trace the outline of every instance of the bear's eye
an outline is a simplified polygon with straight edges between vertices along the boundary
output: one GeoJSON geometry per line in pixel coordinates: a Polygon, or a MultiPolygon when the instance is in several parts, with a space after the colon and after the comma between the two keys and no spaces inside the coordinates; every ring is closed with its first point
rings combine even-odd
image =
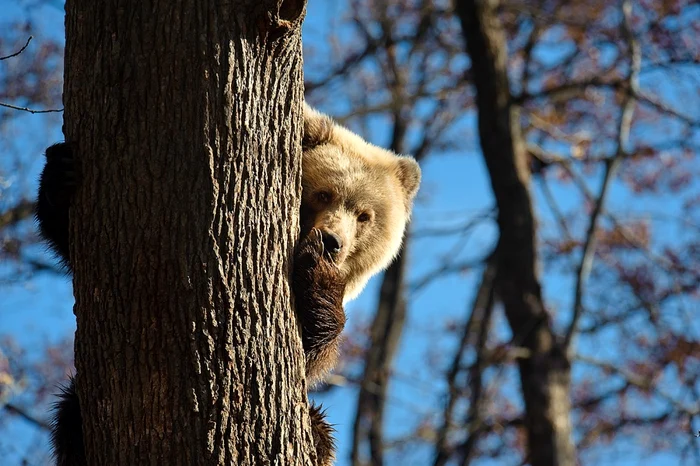
{"type": "Polygon", "coordinates": [[[357,221],[363,223],[368,222],[371,218],[370,214],[366,212],[363,212],[358,216],[357,221]]]}
{"type": "Polygon", "coordinates": [[[321,191],[316,194],[317,201],[323,204],[326,204],[330,202],[332,197],[330,193],[329,192],[321,191]]]}

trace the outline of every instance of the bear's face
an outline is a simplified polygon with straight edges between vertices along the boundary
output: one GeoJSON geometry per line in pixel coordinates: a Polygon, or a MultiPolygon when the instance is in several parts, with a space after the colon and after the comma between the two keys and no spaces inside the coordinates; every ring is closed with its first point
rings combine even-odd
{"type": "Polygon", "coordinates": [[[403,157],[370,144],[325,116],[306,106],[302,181],[303,191],[301,215],[302,236],[315,227],[322,232],[325,252],[337,266],[346,282],[345,301],[350,300],[358,294],[372,275],[387,267],[400,248],[406,224],[410,216],[413,199],[420,183],[420,170],[413,158],[403,157]]]}

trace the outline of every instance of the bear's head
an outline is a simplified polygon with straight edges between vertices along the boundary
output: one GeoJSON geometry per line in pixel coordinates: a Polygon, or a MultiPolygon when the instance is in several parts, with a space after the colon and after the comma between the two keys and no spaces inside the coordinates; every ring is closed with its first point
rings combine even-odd
{"type": "Polygon", "coordinates": [[[306,235],[314,227],[322,232],[325,251],[339,269],[346,282],[345,302],[358,295],[371,276],[386,268],[399,251],[407,222],[410,217],[414,198],[419,186],[421,174],[419,166],[413,158],[401,156],[371,144],[305,104],[304,109],[304,125],[302,183],[303,190],[301,216],[302,235],[306,235]]]}

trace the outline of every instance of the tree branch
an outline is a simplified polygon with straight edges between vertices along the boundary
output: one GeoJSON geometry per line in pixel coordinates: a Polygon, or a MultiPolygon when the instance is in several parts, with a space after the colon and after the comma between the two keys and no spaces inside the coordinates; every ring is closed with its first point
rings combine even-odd
{"type": "Polygon", "coordinates": [[[577,268],[572,321],[565,335],[564,343],[565,349],[569,348],[583,311],[582,302],[585,285],[591,269],[597,244],[597,231],[598,223],[612,181],[616,175],[623,159],[627,155],[625,148],[628,142],[635,102],[634,96],[639,86],[638,80],[641,63],[641,49],[632,29],[631,21],[632,5],[630,0],[623,0],[622,5],[623,20],[621,27],[627,42],[630,64],[630,69],[627,79],[627,86],[633,91],[627,94],[623,103],[618,129],[617,146],[614,156],[607,161],[603,181],[592,212],[580,262],[577,268]]]}
{"type": "Polygon", "coordinates": [[[23,409],[13,404],[8,403],[4,405],[4,410],[11,414],[16,415],[28,422],[43,430],[50,431],[51,427],[48,422],[39,419],[31,415],[23,409]]]}
{"type": "Polygon", "coordinates": [[[30,35],[27,40],[27,41],[23,47],[21,47],[21,49],[14,53],[9,55],[0,57],[0,61],[1,61],[20,55],[28,46],[33,38],[34,37],[30,35]]]}
{"type": "MultiPolygon", "coordinates": [[[[441,426],[438,430],[435,445],[435,455],[434,466],[443,466],[450,457],[451,451],[447,444],[448,435],[453,423],[454,407],[459,397],[459,390],[457,386],[457,377],[462,366],[462,359],[465,351],[472,341],[475,334],[482,335],[484,328],[488,328],[488,318],[491,312],[496,271],[496,262],[492,256],[487,262],[471,308],[471,312],[458,346],[454,354],[453,360],[447,375],[448,398],[443,411],[443,421],[441,426]]],[[[480,356],[485,345],[485,339],[482,346],[475,348],[480,356]]],[[[478,400],[471,399],[472,404],[478,400]]],[[[473,406],[470,405],[470,413],[473,406]]]]}
{"type": "Polygon", "coordinates": [[[532,93],[524,92],[513,99],[513,103],[517,105],[522,105],[528,101],[542,98],[559,99],[569,98],[574,95],[578,95],[582,91],[592,87],[606,87],[614,89],[619,89],[623,81],[607,81],[598,76],[594,76],[586,79],[568,82],[532,93]]]}
{"type": "Polygon", "coordinates": [[[34,211],[35,203],[32,201],[25,199],[19,202],[15,205],[4,212],[0,212],[0,229],[7,227],[32,216],[34,211]]]}
{"type": "Polygon", "coordinates": [[[0,102],[0,107],[3,107],[15,110],[27,112],[32,114],[53,113],[57,113],[65,111],[63,108],[59,109],[55,109],[37,110],[26,107],[22,107],[0,102]]]}

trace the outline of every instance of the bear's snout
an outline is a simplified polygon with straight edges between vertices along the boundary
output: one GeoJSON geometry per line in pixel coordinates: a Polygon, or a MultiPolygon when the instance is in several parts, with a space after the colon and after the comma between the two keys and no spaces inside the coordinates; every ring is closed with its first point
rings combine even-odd
{"type": "Polygon", "coordinates": [[[334,233],[329,231],[323,230],[322,233],[322,240],[325,250],[332,255],[336,255],[340,253],[343,245],[342,239],[334,233]]]}

